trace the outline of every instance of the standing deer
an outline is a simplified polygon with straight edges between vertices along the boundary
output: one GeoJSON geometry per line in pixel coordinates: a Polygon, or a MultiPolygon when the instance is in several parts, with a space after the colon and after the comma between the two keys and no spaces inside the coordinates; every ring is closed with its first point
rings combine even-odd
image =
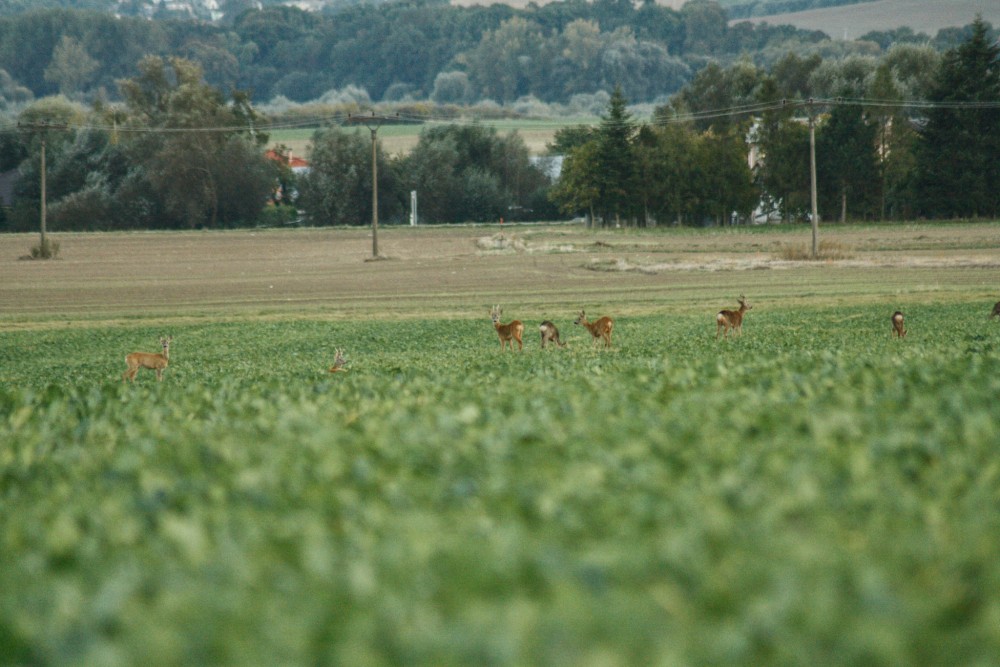
{"type": "Polygon", "coordinates": [[[341,349],[335,349],[335,357],[333,365],[329,369],[329,373],[346,372],[348,369],[344,367],[346,362],[343,356],[341,349]]]}
{"type": "Polygon", "coordinates": [[[127,369],[123,376],[123,381],[127,381],[133,382],[140,368],[146,368],[155,371],[158,381],[162,381],[162,374],[164,369],[168,366],[169,356],[169,347],[172,340],[172,336],[165,338],[160,338],[162,349],[161,353],[156,353],[134,352],[126,355],[125,360],[127,365],[127,369]]]}
{"type": "Polygon", "coordinates": [[[500,321],[502,310],[498,304],[491,308],[490,315],[495,329],[496,329],[501,345],[502,352],[509,342],[511,351],[513,351],[513,343],[515,339],[519,347],[519,351],[523,350],[522,336],[524,330],[524,326],[522,322],[518,320],[513,320],[507,324],[502,324],[500,321]]]}
{"type": "Polygon", "coordinates": [[[720,310],[716,317],[717,327],[717,331],[716,340],[722,332],[724,338],[728,337],[729,330],[732,329],[735,334],[742,335],[742,323],[744,314],[753,307],[747,301],[745,296],[741,294],[738,300],[740,306],[738,310],[720,310]]]}
{"type": "Polygon", "coordinates": [[[995,317],[1000,316],[1000,301],[998,301],[994,306],[990,315],[990,319],[995,317]]]}
{"type": "Polygon", "coordinates": [[[898,310],[892,315],[891,320],[893,328],[893,336],[900,338],[905,337],[907,333],[904,327],[904,314],[898,310]]]}
{"type": "Polygon", "coordinates": [[[547,343],[553,343],[560,347],[565,346],[565,343],[561,341],[558,329],[551,321],[546,320],[541,323],[539,328],[541,337],[541,347],[545,348],[547,343]]]}
{"type": "Polygon", "coordinates": [[[597,344],[598,339],[603,339],[605,348],[611,347],[611,338],[613,326],[613,322],[611,318],[606,316],[601,317],[593,322],[586,321],[585,311],[581,310],[574,323],[583,326],[589,331],[593,338],[593,344],[597,344]]]}

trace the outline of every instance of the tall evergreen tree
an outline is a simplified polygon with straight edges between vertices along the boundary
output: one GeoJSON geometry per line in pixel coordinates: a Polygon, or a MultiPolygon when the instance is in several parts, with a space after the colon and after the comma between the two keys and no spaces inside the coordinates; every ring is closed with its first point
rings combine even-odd
{"type": "Polygon", "coordinates": [[[604,225],[614,222],[620,225],[622,217],[631,217],[635,212],[632,206],[632,189],[634,177],[634,142],[637,130],[631,115],[627,110],[625,98],[620,87],[616,87],[611,97],[607,114],[603,116],[597,132],[597,142],[594,168],[598,195],[596,205],[604,225]]]}
{"type": "Polygon", "coordinates": [[[1000,97],[1000,45],[989,42],[987,25],[980,17],[973,24],[972,36],[965,42],[945,55],[929,100],[937,104],[929,113],[918,144],[917,185],[918,208],[922,214],[932,217],[971,217],[1000,215],[1000,110],[994,105],[1000,97]],[[971,106],[982,102],[983,107],[971,106]]]}

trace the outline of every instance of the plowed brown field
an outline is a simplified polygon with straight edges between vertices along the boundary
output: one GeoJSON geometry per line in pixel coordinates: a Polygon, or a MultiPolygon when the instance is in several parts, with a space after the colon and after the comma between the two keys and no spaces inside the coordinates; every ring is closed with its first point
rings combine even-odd
{"type": "Polygon", "coordinates": [[[1000,227],[993,223],[945,225],[829,226],[821,229],[821,239],[832,244],[837,259],[814,261],[787,261],[789,246],[807,247],[811,239],[808,227],[793,230],[725,229],[588,230],[578,225],[523,226],[389,227],[379,229],[379,249],[385,261],[372,261],[371,231],[367,228],[305,229],[242,231],[54,234],[62,249],[54,261],[21,261],[38,235],[0,235],[0,329],[112,321],[274,318],[412,318],[423,317],[486,318],[489,306],[497,302],[519,317],[611,308],[618,313],[709,310],[731,305],[740,292],[778,308],[818,302],[919,302],[1000,298],[1000,227]]]}

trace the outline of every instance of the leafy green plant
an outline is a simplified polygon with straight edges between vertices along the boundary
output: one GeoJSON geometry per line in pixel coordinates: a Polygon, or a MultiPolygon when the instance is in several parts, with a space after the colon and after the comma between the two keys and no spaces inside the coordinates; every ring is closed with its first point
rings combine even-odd
{"type": "Polygon", "coordinates": [[[528,336],[523,354],[500,353],[489,320],[186,323],[173,330],[170,371],[159,384],[151,374],[123,385],[124,353],[163,332],[149,328],[82,328],[0,334],[0,661],[8,663],[186,663],[547,664],[798,664],[823,662],[832,654],[845,663],[990,663],[1000,647],[997,627],[1000,471],[994,452],[1000,429],[1000,335],[982,313],[965,304],[907,307],[909,336],[892,341],[886,304],[752,312],[741,338],[716,341],[713,314],[617,318],[612,350],[592,350],[587,332],[559,320],[568,347],[543,350],[528,336]],[[345,348],[350,372],[326,373],[336,348],[345,348]]]}

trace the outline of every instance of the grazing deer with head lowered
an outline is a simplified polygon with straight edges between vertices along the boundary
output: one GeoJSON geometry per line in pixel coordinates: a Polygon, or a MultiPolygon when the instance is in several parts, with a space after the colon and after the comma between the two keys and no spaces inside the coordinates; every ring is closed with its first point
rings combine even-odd
{"type": "Polygon", "coordinates": [[[561,341],[558,329],[551,321],[545,320],[540,325],[541,347],[545,348],[547,343],[553,343],[560,347],[565,346],[565,343],[561,341]]]}
{"type": "Polygon", "coordinates": [[[140,368],[146,368],[155,371],[158,381],[162,381],[162,374],[164,369],[168,366],[169,356],[169,347],[172,340],[172,336],[160,339],[162,349],[162,353],[156,353],[134,352],[126,355],[125,360],[127,365],[127,369],[123,376],[123,381],[127,381],[133,382],[140,368]]]}
{"type": "Polygon", "coordinates": [[[341,349],[335,349],[335,358],[332,366],[330,367],[328,372],[333,373],[342,372],[346,372],[348,369],[344,367],[346,362],[341,349]]]}
{"type": "Polygon", "coordinates": [[[581,310],[574,322],[574,323],[585,327],[592,336],[595,346],[600,338],[604,343],[604,347],[608,348],[611,347],[611,338],[613,326],[613,320],[609,317],[603,316],[593,322],[588,322],[585,315],[585,311],[581,310]]]}
{"type": "Polygon", "coordinates": [[[990,315],[990,319],[995,317],[1000,316],[1000,301],[998,301],[994,306],[990,315]]]}
{"type": "Polygon", "coordinates": [[[742,293],[738,299],[740,306],[738,310],[720,310],[716,316],[717,328],[716,340],[721,332],[724,338],[728,337],[729,330],[732,329],[735,334],[742,335],[742,323],[745,312],[752,308],[742,293]]]}
{"type": "Polygon", "coordinates": [[[519,351],[524,349],[522,339],[524,327],[523,323],[518,320],[513,320],[509,323],[503,325],[500,321],[502,310],[498,304],[491,309],[490,314],[494,327],[499,337],[502,352],[509,342],[511,351],[513,351],[513,343],[516,339],[519,347],[519,351]]]}
{"type": "Polygon", "coordinates": [[[893,328],[893,336],[900,338],[905,337],[907,333],[904,327],[904,314],[898,310],[892,315],[891,320],[893,328]]]}

